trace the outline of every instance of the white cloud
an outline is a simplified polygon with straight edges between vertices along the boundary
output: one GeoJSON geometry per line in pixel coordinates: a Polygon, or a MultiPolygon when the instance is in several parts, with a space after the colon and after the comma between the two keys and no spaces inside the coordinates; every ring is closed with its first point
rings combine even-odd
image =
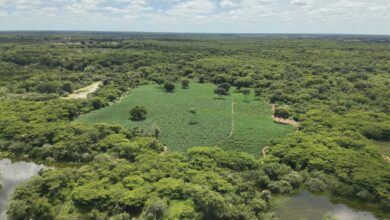
{"type": "Polygon", "coordinates": [[[175,5],[170,9],[166,11],[165,15],[176,16],[184,16],[186,17],[194,15],[208,14],[212,12],[216,7],[215,3],[209,0],[191,0],[187,1],[184,1],[179,3],[175,5]]]}
{"type": "Polygon", "coordinates": [[[220,7],[226,8],[233,7],[237,6],[237,4],[230,0],[223,0],[219,3],[220,7]]]}
{"type": "Polygon", "coordinates": [[[294,6],[305,6],[309,5],[309,1],[307,0],[291,0],[290,4],[294,6]]]}
{"type": "Polygon", "coordinates": [[[36,27],[42,29],[61,26],[61,29],[88,29],[92,27],[110,29],[115,26],[117,30],[172,31],[194,31],[253,32],[343,32],[348,29],[355,32],[382,33],[390,33],[390,5],[389,0],[0,0],[0,29],[16,29],[21,28],[28,24],[27,28],[36,27]],[[47,16],[55,17],[59,20],[47,19],[47,16]],[[42,26],[50,23],[50,26],[42,26]]]}
{"type": "Polygon", "coordinates": [[[26,10],[35,8],[39,7],[42,3],[41,0],[0,0],[0,5],[6,5],[14,7],[19,10],[26,10]]]}

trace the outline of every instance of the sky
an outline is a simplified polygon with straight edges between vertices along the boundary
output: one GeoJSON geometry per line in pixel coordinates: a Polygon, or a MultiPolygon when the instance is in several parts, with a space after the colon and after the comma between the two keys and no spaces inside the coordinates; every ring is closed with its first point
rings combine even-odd
{"type": "Polygon", "coordinates": [[[160,32],[228,33],[313,33],[378,34],[390,35],[390,0],[0,0],[0,30],[70,30],[160,32]]]}

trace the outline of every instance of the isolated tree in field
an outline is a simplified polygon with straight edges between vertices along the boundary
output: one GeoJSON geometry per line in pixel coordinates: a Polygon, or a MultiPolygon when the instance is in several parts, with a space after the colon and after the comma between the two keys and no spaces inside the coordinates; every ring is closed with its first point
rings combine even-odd
{"type": "Polygon", "coordinates": [[[175,88],[175,86],[172,82],[168,81],[167,80],[164,84],[164,89],[168,92],[173,92],[175,88]]]}
{"type": "Polygon", "coordinates": [[[146,119],[147,111],[145,107],[141,106],[136,106],[132,109],[131,109],[129,113],[130,113],[130,119],[133,121],[141,121],[146,119]]]}
{"type": "Polygon", "coordinates": [[[190,114],[190,119],[189,124],[191,125],[196,124],[198,123],[197,116],[197,112],[196,107],[195,109],[192,105],[189,110],[189,111],[191,115],[190,114]]]}
{"type": "Polygon", "coordinates": [[[224,88],[228,93],[231,87],[231,85],[230,84],[225,82],[226,83],[222,83],[218,85],[218,87],[223,88],[224,88]]]}
{"type": "Polygon", "coordinates": [[[189,83],[190,83],[188,79],[183,79],[181,82],[183,90],[184,89],[188,89],[189,87],[189,83]]]}
{"type": "Polygon", "coordinates": [[[275,106],[274,113],[274,117],[286,119],[290,117],[290,115],[289,110],[287,106],[275,106]]]}
{"type": "Polygon", "coordinates": [[[218,87],[214,90],[214,93],[220,96],[224,96],[228,95],[228,93],[224,88],[218,87]]]}

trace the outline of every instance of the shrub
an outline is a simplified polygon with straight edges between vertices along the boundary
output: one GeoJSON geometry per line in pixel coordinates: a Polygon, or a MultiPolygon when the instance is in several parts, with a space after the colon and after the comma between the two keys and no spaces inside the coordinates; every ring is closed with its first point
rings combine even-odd
{"type": "Polygon", "coordinates": [[[172,82],[168,81],[167,80],[164,84],[164,89],[168,92],[173,92],[175,88],[175,86],[172,82]]]}
{"type": "Polygon", "coordinates": [[[133,121],[141,121],[146,119],[147,111],[145,107],[141,106],[136,106],[132,109],[131,109],[129,113],[130,113],[130,119],[133,121]]]}
{"type": "Polygon", "coordinates": [[[305,185],[308,189],[309,191],[314,192],[322,192],[326,190],[326,184],[321,180],[317,178],[310,178],[306,180],[305,185]]]}
{"type": "Polygon", "coordinates": [[[254,90],[255,96],[255,97],[259,98],[262,94],[262,89],[261,88],[257,88],[254,90]]]}
{"type": "Polygon", "coordinates": [[[94,98],[91,102],[92,107],[96,110],[101,108],[105,106],[105,104],[101,98],[94,98]]]}
{"type": "Polygon", "coordinates": [[[242,89],[242,92],[245,97],[247,97],[250,93],[250,89],[246,88],[242,89]]]}
{"type": "Polygon", "coordinates": [[[274,116],[278,118],[281,118],[286,119],[290,117],[290,115],[289,110],[287,106],[276,106],[274,112],[274,116]]]}
{"type": "Polygon", "coordinates": [[[284,180],[279,180],[281,181],[271,181],[269,185],[268,186],[271,191],[271,192],[284,194],[292,191],[292,187],[290,183],[289,182],[284,180]]]}
{"type": "Polygon", "coordinates": [[[287,181],[295,188],[299,187],[301,184],[303,180],[302,176],[297,172],[295,171],[293,171],[287,175],[284,176],[280,179],[287,181]]]}
{"type": "Polygon", "coordinates": [[[219,87],[215,89],[214,92],[216,94],[220,96],[224,95],[224,96],[228,95],[228,92],[223,88],[219,87]]]}
{"type": "Polygon", "coordinates": [[[189,80],[185,79],[184,78],[181,82],[183,90],[184,89],[188,89],[189,87],[189,82],[190,84],[189,80]]]}
{"type": "Polygon", "coordinates": [[[230,90],[231,86],[229,83],[220,83],[222,84],[218,85],[218,87],[223,88],[228,92],[230,90]]]}

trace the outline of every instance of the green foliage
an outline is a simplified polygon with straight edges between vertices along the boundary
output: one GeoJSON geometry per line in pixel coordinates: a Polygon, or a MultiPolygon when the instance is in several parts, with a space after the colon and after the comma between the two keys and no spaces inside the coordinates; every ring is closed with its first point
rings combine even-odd
{"type": "Polygon", "coordinates": [[[247,88],[243,89],[240,91],[244,94],[242,95],[248,96],[250,94],[251,90],[247,88]]]}
{"type": "MultiPolygon", "coordinates": [[[[303,183],[313,191],[327,190],[339,196],[374,202],[388,210],[390,204],[388,175],[389,165],[384,159],[390,135],[390,111],[389,70],[390,48],[387,37],[344,36],[340,38],[317,36],[312,39],[292,37],[249,37],[219,36],[218,40],[212,37],[151,35],[146,37],[123,34],[25,34],[0,35],[0,150],[35,159],[79,163],[94,162],[72,172],[50,171],[18,189],[10,204],[9,215],[13,218],[49,219],[60,216],[64,219],[126,219],[143,216],[148,212],[154,218],[165,212],[164,217],[197,219],[261,219],[269,200],[269,190],[287,192],[303,183]],[[139,125],[141,129],[128,129],[105,125],[88,125],[71,122],[81,114],[107,106],[131,88],[151,82],[162,84],[165,79],[175,82],[184,77],[206,83],[212,82],[229,92],[229,85],[236,86],[238,90],[253,89],[256,97],[273,104],[290,106],[289,115],[300,122],[299,131],[280,141],[293,128],[274,124],[270,119],[271,107],[263,103],[250,100],[243,102],[241,94],[235,93],[223,99],[214,99],[212,85],[207,90],[194,84],[189,90],[181,90],[171,94],[173,101],[164,96],[143,98],[141,103],[133,103],[147,106],[151,114],[144,122],[128,124],[129,101],[126,97],[121,103],[81,117],[91,117],[91,122],[101,121],[133,128],[139,125]],[[229,154],[218,149],[193,149],[187,154],[169,153],[160,158],[162,146],[150,138],[139,137],[152,134],[153,124],[161,125],[162,142],[171,150],[186,149],[190,146],[213,145],[228,135],[231,128],[231,101],[236,100],[233,135],[220,144],[221,148],[249,152],[259,156],[261,147],[267,144],[270,148],[264,163],[273,162],[263,167],[250,156],[237,153],[229,154]],[[66,100],[58,98],[97,81],[102,81],[103,85],[86,100],[66,100]],[[188,126],[188,108],[192,103],[197,109],[197,124],[188,126]],[[95,186],[93,182],[99,182],[103,187],[93,195],[84,194],[90,190],[87,186],[95,186]],[[287,164],[300,173],[291,172],[280,164],[287,164]],[[163,188],[163,182],[173,183],[174,188],[163,188]],[[167,118],[178,118],[174,124],[167,118]],[[178,108],[173,112],[172,103],[178,108]],[[96,200],[99,207],[90,202],[96,200]],[[159,108],[160,115],[153,110],[159,108]],[[380,141],[381,147],[374,141],[380,141]]],[[[135,102],[141,100],[134,89],[135,102]]]]}
{"type": "Polygon", "coordinates": [[[324,192],[326,190],[326,186],[324,182],[320,179],[316,178],[310,178],[306,180],[305,184],[308,189],[312,192],[324,192]]]}
{"type": "Polygon", "coordinates": [[[274,113],[274,117],[280,118],[287,119],[290,117],[290,112],[287,106],[275,106],[274,113]]]}
{"type": "MultiPolygon", "coordinates": [[[[192,148],[188,153],[178,154],[167,154],[163,156],[157,151],[140,151],[132,162],[104,154],[96,156],[93,162],[78,168],[67,168],[51,170],[40,172],[40,176],[35,177],[27,184],[20,186],[15,192],[7,211],[13,219],[28,218],[53,219],[60,215],[64,218],[69,219],[77,218],[82,219],[96,218],[107,219],[124,219],[128,217],[140,217],[144,219],[262,219],[263,215],[269,211],[270,192],[258,193],[258,186],[252,181],[250,173],[265,173],[260,161],[245,153],[230,153],[217,148],[192,148]]],[[[280,186],[276,186],[281,193],[288,192],[285,188],[292,185],[287,181],[282,179],[280,186]]],[[[286,168],[288,172],[283,172],[284,175],[290,175],[291,169],[286,168]]],[[[270,183],[271,189],[276,188],[270,183]]]]}
{"type": "Polygon", "coordinates": [[[132,108],[129,113],[130,113],[130,119],[133,121],[142,121],[146,119],[147,111],[145,107],[143,106],[136,106],[132,108]]]}
{"type": "Polygon", "coordinates": [[[263,102],[254,101],[254,98],[244,98],[242,94],[238,93],[233,94],[223,100],[215,99],[212,90],[213,86],[209,84],[193,84],[190,89],[182,90],[178,90],[174,93],[170,94],[160,92],[160,88],[154,85],[141,86],[132,90],[132,92],[120,102],[106,108],[83,115],[79,118],[81,122],[96,123],[106,123],[131,128],[139,127],[146,133],[155,136],[155,131],[154,129],[157,125],[161,131],[159,140],[171,150],[177,150],[184,151],[189,148],[195,146],[213,146],[228,135],[231,129],[232,119],[234,120],[233,136],[222,142],[219,146],[225,149],[245,151],[259,156],[262,147],[268,144],[273,140],[281,138],[285,136],[293,130],[292,127],[277,124],[273,122],[271,117],[272,113],[270,106],[263,102]],[[142,121],[134,121],[129,123],[128,118],[128,109],[136,106],[145,106],[148,110],[148,116],[146,120],[142,121]],[[234,99],[234,114],[232,117],[232,103],[234,99]],[[196,114],[192,113],[194,107],[196,105],[196,114]]]}
{"type": "Polygon", "coordinates": [[[187,79],[183,79],[181,82],[183,90],[184,89],[188,89],[189,87],[190,81],[187,79]]]}
{"type": "Polygon", "coordinates": [[[217,87],[214,91],[214,93],[220,96],[225,96],[229,95],[228,91],[225,89],[221,87],[217,87]]]}
{"type": "Polygon", "coordinates": [[[164,82],[164,89],[168,92],[173,92],[175,88],[175,84],[169,81],[165,81],[167,82],[164,82]]]}

